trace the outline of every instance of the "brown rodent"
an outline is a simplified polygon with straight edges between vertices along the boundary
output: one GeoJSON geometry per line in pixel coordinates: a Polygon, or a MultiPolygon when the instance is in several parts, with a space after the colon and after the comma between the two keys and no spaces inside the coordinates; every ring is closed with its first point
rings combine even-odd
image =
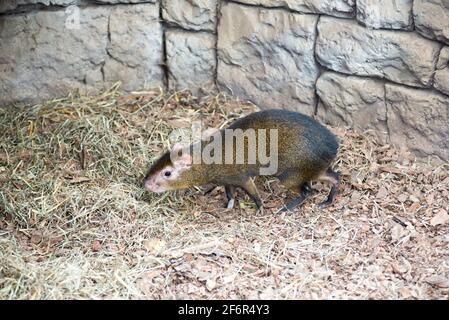
{"type": "Polygon", "coordinates": [[[265,150],[263,144],[256,139],[251,141],[250,137],[243,138],[243,143],[237,146],[237,139],[226,139],[225,129],[216,132],[219,134],[206,141],[201,141],[183,148],[176,144],[172,150],[162,155],[150,168],[145,178],[144,183],[145,188],[153,192],[161,192],[209,184],[224,185],[228,201],[227,207],[232,208],[234,204],[234,195],[236,186],[244,189],[256,204],[258,211],[262,211],[263,207],[258,191],[251,177],[261,175],[261,169],[267,167],[266,159],[261,156],[263,151],[272,158],[275,165],[275,171],[271,175],[276,176],[282,184],[292,191],[301,194],[280,211],[290,210],[299,205],[311,194],[310,181],[315,180],[325,181],[331,184],[331,190],[326,200],[319,205],[324,208],[332,203],[337,192],[339,184],[339,174],[331,169],[331,164],[338,152],[338,143],[336,137],[325,127],[310,117],[300,113],[278,109],[273,109],[253,113],[237,120],[228,127],[236,132],[255,132],[257,137],[266,136],[265,150]],[[208,150],[209,154],[221,160],[213,163],[199,163],[198,158],[193,157],[195,147],[202,152],[208,150]],[[237,151],[242,152],[242,145],[244,158],[238,162],[237,151]],[[274,135],[270,135],[273,131],[277,133],[277,143],[274,135]]]}

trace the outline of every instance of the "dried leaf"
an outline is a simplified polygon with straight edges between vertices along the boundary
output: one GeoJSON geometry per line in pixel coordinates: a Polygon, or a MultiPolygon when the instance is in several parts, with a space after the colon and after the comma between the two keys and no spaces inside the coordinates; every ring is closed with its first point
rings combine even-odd
{"type": "Polygon", "coordinates": [[[36,232],[31,235],[31,240],[30,238],[31,243],[35,244],[39,244],[42,240],[43,238],[42,234],[36,232]]]}
{"type": "Polygon", "coordinates": [[[449,288],[449,279],[446,278],[446,277],[439,275],[435,275],[426,279],[426,282],[432,285],[434,285],[441,288],[449,288]]]}
{"type": "Polygon", "coordinates": [[[254,252],[259,253],[260,253],[261,249],[261,244],[259,242],[255,242],[254,245],[254,252]]]}
{"type": "Polygon", "coordinates": [[[268,287],[259,295],[260,299],[266,300],[273,299],[275,292],[273,288],[269,287],[268,287]]]}
{"type": "Polygon", "coordinates": [[[155,238],[152,239],[143,241],[143,244],[146,249],[152,254],[156,255],[161,253],[165,247],[166,246],[166,242],[163,240],[155,238]]]}
{"type": "Polygon", "coordinates": [[[0,163],[7,163],[8,159],[8,157],[6,153],[0,152],[0,163]]]}
{"type": "Polygon", "coordinates": [[[231,275],[223,277],[223,283],[225,284],[232,283],[235,279],[237,275],[238,274],[234,274],[232,275],[231,275]]]}
{"type": "Polygon", "coordinates": [[[434,202],[435,193],[434,195],[434,193],[430,193],[426,198],[426,201],[429,206],[432,206],[434,202]]]}
{"type": "Polygon", "coordinates": [[[351,196],[351,202],[355,204],[358,203],[359,199],[360,201],[361,195],[358,191],[354,191],[351,196]]]}
{"type": "Polygon", "coordinates": [[[408,232],[405,228],[398,224],[395,224],[391,229],[391,234],[392,240],[397,241],[407,234],[408,234],[408,232]]]}
{"type": "Polygon", "coordinates": [[[393,270],[393,272],[397,273],[398,274],[403,274],[407,272],[408,270],[407,266],[402,266],[395,262],[396,263],[392,263],[391,266],[393,270]]]}
{"type": "Polygon", "coordinates": [[[379,166],[378,169],[383,172],[391,173],[396,174],[400,174],[403,172],[400,169],[389,166],[379,166]]]}
{"type": "Polygon", "coordinates": [[[50,245],[54,245],[59,243],[63,241],[64,240],[64,236],[60,235],[62,236],[51,237],[49,240],[50,245]]]}
{"type": "Polygon", "coordinates": [[[385,187],[381,186],[383,187],[380,187],[376,196],[377,199],[382,199],[386,198],[387,194],[388,196],[388,191],[385,187]]]}
{"type": "Polygon", "coordinates": [[[168,119],[167,121],[170,126],[178,128],[189,128],[191,125],[191,120],[188,118],[178,118],[176,119],[168,119]]]}
{"type": "Polygon", "coordinates": [[[84,170],[86,168],[87,152],[85,148],[83,146],[79,155],[80,159],[80,165],[82,170],[84,170]]]}
{"type": "Polygon", "coordinates": [[[93,252],[96,252],[100,251],[101,247],[101,245],[100,241],[96,240],[92,242],[91,248],[93,252]]]}
{"type": "Polygon", "coordinates": [[[433,226],[437,226],[438,225],[447,223],[449,220],[449,216],[446,211],[445,209],[440,209],[436,215],[430,220],[430,224],[433,226]]]}
{"type": "Polygon", "coordinates": [[[206,282],[206,287],[208,291],[212,291],[216,286],[216,281],[213,279],[208,279],[206,282]]]}
{"type": "Polygon", "coordinates": [[[199,288],[198,287],[194,285],[189,283],[188,286],[187,293],[190,294],[198,292],[199,288]]]}
{"type": "Polygon", "coordinates": [[[159,268],[159,269],[152,270],[146,273],[146,277],[150,279],[154,278],[160,275],[163,271],[163,270],[159,268]]]}
{"type": "Polygon", "coordinates": [[[400,292],[403,299],[406,299],[412,296],[412,295],[411,291],[407,288],[402,288],[398,291],[400,292]]]}
{"type": "Polygon", "coordinates": [[[419,202],[414,202],[408,209],[409,212],[414,213],[418,210],[421,206],[419,202]]]}

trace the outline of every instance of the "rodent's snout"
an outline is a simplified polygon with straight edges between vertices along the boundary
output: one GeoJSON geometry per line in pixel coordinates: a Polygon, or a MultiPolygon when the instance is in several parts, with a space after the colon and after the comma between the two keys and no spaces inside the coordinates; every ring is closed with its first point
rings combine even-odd
{"type": "Polygon", "coordinates": [[[154,184],[151,180],[151,179],[146,178],[143,182],[143,187],[148,190],[150,191],[154,191],[151,189],[154,189],[154,184]]]}
{"type": "Polygon", "coordinates": [[[144,180],[143,184],[144,188],[151,192],[160,193],[165,191],[159,184],[154,181],[154,179],[150,178],[148,178],[144,180]]]}

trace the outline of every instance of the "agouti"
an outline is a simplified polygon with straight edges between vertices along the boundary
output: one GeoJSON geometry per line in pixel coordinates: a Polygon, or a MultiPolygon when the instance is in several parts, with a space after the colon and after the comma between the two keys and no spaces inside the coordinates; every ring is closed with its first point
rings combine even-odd
{"type": "Polygon", "coordinates": [[[278,109],[273,109],[253,113],[234,122],[226,129],[218,130],[210,139],[200,141],[185,147],[176,144],[171,151],[165,153],[151,166],[144,180],[144,187],[151,192],[160,192],[210,184],[224,186],[228,200],[226,208],[233,208],[235,188],[240,187],[245,190],[255,203],[259,212],[263,210],[262,202],[252,178],[263,174],[263,170],[268,171],[267,166],[271,166],[269,175],[276,176],[286,188],[300,195],[279,211],[291,210],[302,203],[312,192],[310,182],[314,180],[326,181],[332,185],[327,199],[319,205],[324,208],[332,203],[337,192],[339,184],[339,174],[331,169],[331,164],[338,153],[338,143],[336,137],[325,127],[310,117],[300,113],[278,109]],[[267,164],[267,158],[272,163],[267,164]],[[236,143],[239,138],[241,143],[236,143]],[[235,136],[230,135],[234,132],[235,136]]]}

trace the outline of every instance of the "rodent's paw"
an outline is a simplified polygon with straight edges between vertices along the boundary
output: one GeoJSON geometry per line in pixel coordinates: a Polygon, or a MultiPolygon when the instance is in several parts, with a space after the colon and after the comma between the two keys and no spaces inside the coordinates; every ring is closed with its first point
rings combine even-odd
{"type": "Polygon", "coordinates": [[[282,207],[275,212],[275,214],[280,214],[284,213],[288,211],[290,211],[284,204],[282,207]]]}
{"type": "Polygon", "coordinates": [[[328,207],[332,204],[332,201],[326,200],[318,204],[317,205],[318,209],[324,209],[328,207]]]}
{"type": "Polygon", "coordinates": [[[232,199],[228,201],[226,208],[229,209],[233,209],[234,207],[235,201],[236,200],[232,199]]]}
{"type": "Polygon", "coordinates": [[[259,207],[256,211],[256,215],[263,215],[264,213],[264,207],[263,206],[259,207]]]}

